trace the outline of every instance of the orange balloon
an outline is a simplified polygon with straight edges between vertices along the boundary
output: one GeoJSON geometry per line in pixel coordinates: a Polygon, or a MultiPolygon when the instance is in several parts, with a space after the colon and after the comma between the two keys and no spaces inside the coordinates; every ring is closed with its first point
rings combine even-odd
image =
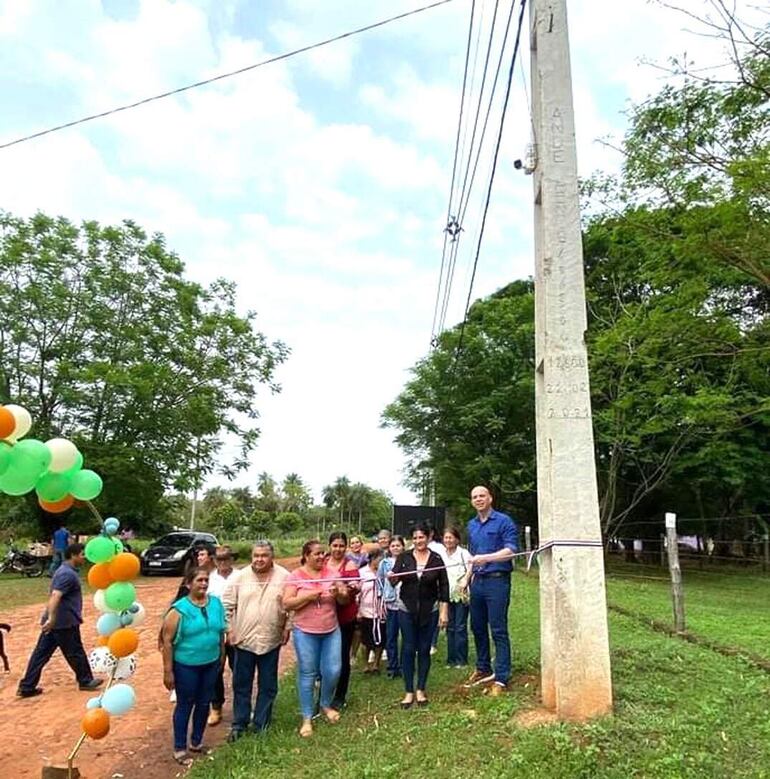
{"type": "Polygon", "coordinates": [[[87,735],[93,739],[100,739],[104,737],[109,733],[110,727],[110,717],[108,712],[104,709],[100,707],[87,710],[81,722],[82,729],[87,735]]]}
{"type": "Polygon", "coordinates": [[[96,589],[105,589],[111,585],[114,581],[110,569],[109,563],[104,562],[95,564],[88,571],[87,579],[90,586],[96,589]]]}
{"type": "Polygon", "coordinates": [[[74,498],[70,494],[61,499],[56,501],[46,501],[40,498],[38,500],[40,506],[46,511],[50,513],[61,513],[72,507],[74,503],[74,498]]]}
{"type": "Polygon", "coordinates": [[[6,439],[13,433],[16,427],[16,420],[12,412],[8,410],[5,406],[0,406],[0,439],[6,439]]]}
{"type": "Polygon", "coordinates": [[[109,637],[107,636],[98,636],[97,639],[97,645],[100,646],[106,646],[108,645],[109,637]]]}
{"type": "Polygon", "coordinates": [[[109,637],[108,643],[108,647],[111,654],[118,658],[125,657],[135,652],[138,646],[139,638],[137,631],[130,628],[120,628],[112,633],[109,637]]]}
{"type": "Polygon", "coordinates": [[[109,563],[109,568],[110,574],[115,581],[129,581],[137,577],[140,571],[140,562],[137,556],[128,552],[123,552],[116,555],[109,563]]]}

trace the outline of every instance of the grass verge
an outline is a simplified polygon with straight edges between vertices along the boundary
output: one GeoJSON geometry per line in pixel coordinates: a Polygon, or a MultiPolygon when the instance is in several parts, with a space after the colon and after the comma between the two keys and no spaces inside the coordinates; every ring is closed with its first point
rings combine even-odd
{"type": "MultiPolygon", "coordinates": [[[[541,777],[551,779],[591,779],[741,777],[770,778],[770,679],[767,674],[699,646],[668,638],[618,614],[610,617],[616,715],[584,725],[556,724],[527,729],[516,726],[516,715],[537,705],[538,639],[538,599],[536,575],[516,575],[510,617],[515,656],[515,681],[511,694],[495,699],[461,690],[462,672],[443,668],[443,638],[429,680],[430,708],[403,712],[396,705],[403,691],[399,682],[353,672],[350,702],[338,726],[319,725],[313,738],[304,742],[296,734],[298,715],[293,677],[284,678],[276,705],[273,730],[263,736],[251,736],[217,750],[212,757],[197,764],[188,775],[193,779],[247,778],[259,773],[297,777],[402,777],[541,777]]],[[[637,606],[662,609],[668,593],[662,590],[657,598],[645,591],[637,606]]],[[[720,601],[722,589],[716,580],[708,591],[712,600],[720,601]]],[[[632,591],[618,592],[613,582],[609,597],[632,598],[632,591]]]]}

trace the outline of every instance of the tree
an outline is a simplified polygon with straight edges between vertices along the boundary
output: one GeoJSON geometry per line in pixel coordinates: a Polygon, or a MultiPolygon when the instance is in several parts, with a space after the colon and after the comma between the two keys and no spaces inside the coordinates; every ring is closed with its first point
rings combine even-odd
{"type": "Polygon", "coordinates": [[[312,497],[309,490],[297,473],[290,473],[285,477],[281,488],[282,496],[281,504],[283,511],[293,512],[300,514],[304,514],[312,504],[312,497]]]}
{"type": "Polygon", "coordinates": [[[238,534],[240,529],[246,522],[246,518],[238,504],[231,500],[214,509],[208,519],[209,526],[218,531],[224,536],[232,538],[238,534]]]}
{"type": "Polygon", "coordinates": [[[526,518],[534,517],[534,297],[532,281],[516,281],[487,299],[474,303],[469,312],[467,325],[443,332],[435,349],[412,369],[412,377],[398,397],[383,413],[383,425],[397,430],[396,440],[407,455],[407,482],[418,491],[427,478],[434,479],[437,501],[457,510],[466,508],[468,491],[476,483],[486,483],[494,486],[499,504],[526,518]],[[458,349],[462,333],[463,345],[458,349]]]}
{"type": "Polygon", "coordinates": [[[300,530],[303,525],[303,520],[301,516],[294,512],[283,511],[277,514],[275,521],[275,526],[278,532],[284,535],[290,535],[300,530]]]}
{"type": "Polygon", "coordinates": [[[234,284],[220,279],[207,288],[184,279],[184,264],[166,248],[163,235],[148,236],[132,222],[106,227],[88,221],[78,227],[64,219],[38,214],[27,220],[0,213],[0,400],[25,404],[35,420],[34,434],[43,439],[53,434],[79,438],[86,445],[123,452],[157,474],[160,484],[185,489],[215,468],[224,432],[236,436],[241,448],[236,461],[219,465],[229,477],[244,467],[259,435],[255,402],[258,385],[266,384],[275,390],[273,371],[288,355],[283,343],[271,343],[254,327],[255,313],[237,314],[234,284]]]}
{"type": "Polygon", "coordinates": [[[257,507],[262,510],[272,514],[276,513],[280,508],[280,504],[281,500],[278,492],[276,483],[272,476],[267,472],[263,472],[258,475],[257,490],[257,507]]]}

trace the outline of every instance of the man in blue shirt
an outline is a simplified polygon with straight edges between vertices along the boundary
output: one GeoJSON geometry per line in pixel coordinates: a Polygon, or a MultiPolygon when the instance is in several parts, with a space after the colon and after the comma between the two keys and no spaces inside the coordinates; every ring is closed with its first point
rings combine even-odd
{"type": "Polygon", "coordinates": [[[60,526],[53,534],[52,544],[53,550],[53,556],[48,575],[53,576],[55,572],[60,566],[64,560],[65,552],[72,539],[70,532],[66,527],[60,526]]]}
{"type": "Polygon", "coordinates": [[[98,688],[103,682],[94,678],[80,637],[80,626],[82,622],[82,591],[77,569],[85,563],[84,545],[76,543],[68,545],[64,554],[65,560],[55,573],[52,580],[46,609],[41,620],[41,633],[30,658],[24,677],[20,680],[17,692],[18,697],[26,698],[40,695],[44,690],[38,686],[43,669],[58,647],[75,673],[80,690],[90,691],[98,688]]]}
{"type": "Polygon", "coordinates": [[[466,683],[466,687],[493,682],[489,692],[495,696],[506,690],[511,670],[511,651],[508,630],[508,611],[511,585],[512,557],[518,549],[518,531],[516,525],[508,515],[494,510],[492,506],[493,500],[489,489],[484,486],[475,486],[471,493],[471,502],[478,514],[468,522],[468,545],[471,557],[473,575],[470,591],[470,618],[477,654],[476,669],[466,683]],[[495,663],[492,669],[490,651],[490,631],[495,647],[495,663]]]}

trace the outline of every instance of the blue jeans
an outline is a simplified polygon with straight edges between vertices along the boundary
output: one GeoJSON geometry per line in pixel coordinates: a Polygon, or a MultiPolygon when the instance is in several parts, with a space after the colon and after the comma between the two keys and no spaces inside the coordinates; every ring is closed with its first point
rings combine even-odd
{"type": "Polygon", "coordinates": [[[486,674],[492,673],[489,632],[495,645],[495,681],[508,684],[511,670],[511,649],[508,631],[508,610],[511,585],[510,576],[499,578],[486,576],[476,576],[472,583],[470,593],[470,620],[477,653],[476,669],[486,674]]]}
{"type": "Polygon", "coordinates": [[[209,713],[210,702],[214,692],[216,681],[221,665],[220,660],[201,665],[187,665],[173,661],[173,672],[177,700],[173,715],[174,751],[186,750],[189,721],[192,713],[192,724],[191,745],[196,746],[201,744],[209,713]]]}
{"type": "Polygon", "coordinates": [[[253,710],[253,727],[255,731],[264,731],[270,723],[273,704],[278,692],[278,667],[280,646],[268,652],[260,655],[239,647],[234,647],[233,690],[233,723],[232,727],[234,731],[245,731],[252,716],[252,699],[254,679],[256,671],[258,690],[256,700],[253,710]]]}
{"type": "Polygon", "coordinates": [[[64,550],[55,550],[52,557],[48,572],[48,575],[52,577],[55,572],[62,564],[64,560],[64,550]]]}
{"type": "Polygon", "coordinates": [[[392,675],[397,675],[401,673],[400,664],[400,659],[398,649],[399,623],[399,611],[396,609],[386,609],[386,641],[387,663],[387,672],[392,675]]]}
{"type": "Polygon", "coordinates": [[[467,604],[460,602],[450,602],[449,607],[449,612],[447,630],[447,665],[466,665],[468,661],[468,633],[467,624],[469,608],[467,604]]]}
{"type": "Polygon", "coordinates": [[[321,680],[320,697],[320,708],[330,708],[334,697],[341,670],[341,635],[338,627],[332,632],[320,634],[308,633],[295,626],[293,630],[293,640],[297,663],[297,686],[301,711],[303,719],[312,719],[314,712],[314,688],[316,680],[319,676],[321,680]]]}
{"type": "Polygon", "coordinates": [[[432,638],[438,619],[438,611],[433,611],[427,623],[419,624],[418,616],[404,611],[398,611],[399,625],[402,636],[402,649],[401,662],[405,688],[408,693],[414,692],[415,655],[417,655],[417,689],[422,691],[426,690],[427,680],[431,664],[431,658],[430,654],[432,638]]]}

